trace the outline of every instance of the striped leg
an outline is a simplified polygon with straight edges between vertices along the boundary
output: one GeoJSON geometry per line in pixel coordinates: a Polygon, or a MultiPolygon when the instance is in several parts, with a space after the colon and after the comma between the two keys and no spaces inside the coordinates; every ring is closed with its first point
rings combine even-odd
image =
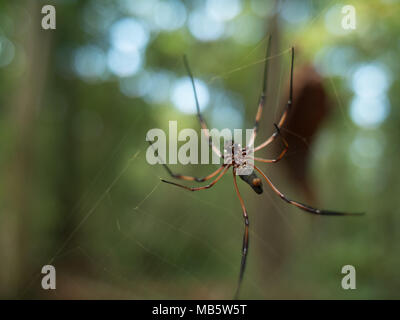
{"type": "Polygon", "coordinates": [[[271,181],[258,167],[254,166],[254,167],[263,177],[267,182],[272,189],[280,198],[286,202],[299,208],[300,209],[313,214],[321,215],[336,216],[357,215],[361,215],[364,213],[346,213],[334,211],[324,210],[318,209],[302,203],[292,200],[288,198],[275,187],[271,181]]]}
{"type": "Polygon", "coordinates": [[[243,236],[242,253],[240,271],[237,289],[235,295],[235,299],[237,299],[239,294],[239,292],[243,277],[245,269],[248,252],[249,242],[249,221],[247,211],[245,207],[244,202],[241,196],[237,185],[236,176],[235,170],[233,170],[233,176],[234,186],[241,205],[243,213],[244,223],[244,232],[243,236]]]}
{"type": "MultiPolygon", "coordinates": [[[[197,191],[206,189],[210,188],[216,184],[222,177],[227,171],[230,167],[230,165],[226,166],[225,167],[225,168],[219,175],[216,179],[209,184],[205,186],[197,187],[190,187],[180,184],[162,179],[160,180],[163,182],[180,187],[190,191],[197,191]]],[[[222,169],[224,167],[223,165],[222,169]]]]}
{"type": "Polygon", "coordinates": [[[190,78],[193,90],[196,105],[197,113],[198,118],[202,129],[204,129],[204,133],[209,142],[209,144],[212,149],[220,158],[224,158],[219,149],[213,144],[212,139],[209,134],[208,128],[206,123],[202,115],[201,116],[200,108],[195,85],[194,79],[191,72],[186,56],[183,57],[185,67],[187,71],[190,78]]]}
{"type": "Polygon", "coordinates": [[[208,175],[204,177],[199,178],[199,177],[190,176],[182,175],[177,173],[173,173],[170,169],[166,164],[163,164],[166,169],[170,175],[172,177],[178,179],[189,181],[203,182],[208,180],[212,178],[222,171],[225,166],[224,164],[215,171],[208,175]]]}
{"type": "MultiPolygon", "coordinates": [[[[254,158],[255,162],[256,161],[267,163],[276,163],[282,159],[284,157],[288,150],[289,146],[285,138],[281,135],[280,136],[284,144],[284,148],[283,150],[277,158],[273,159],[266,159],[255,157],[254,158]]],[[[279,134],[279,129],[277,125],[275,123],[275,125],[279,134]]]]}
{"type": "Polygon", "coordinates": [[[258,107],[256,115],[254,129],[253,127],[253,132],[248,144],[249,146],[253,146],[257,134],[262,113],[265,103],[266,98],[267,82],[268,70],[270,53],[271,43],[271,36],[269,36],[268,41],[266,54],[265,59],[264,71],[262,88],[261,95],[259,99],[258,107]]]}
{"type": "MultiPolygon", "coordinates": [[[[172,171],[168,166],[167,164],[162,161],[161,157],[157,157],[161,160],[162,164],[170,176],[174,178],[183,180],[190,181],[203,182],[208,180],[212,178],[218,174],[225,166],[226,165],[223,165],[217,169],[217,170],[206,176],[201,178],[192,176],[180,175],[182,174],[172,172],[172,171]]],[[[152,145],[153,144],[149,141],[148,141],[151,147],[152,145]]]]}
{"type": "MultiPolygon", "coordinates": [[[[286,106],[286,107],[277,125],[278,129],[282,127],[285,122],[287,118],[287,116],[291,108],[293,96],[293,78],[294,56],[294,47],[292,47],[291,50],[291,69],[290,78],[289,99],[286,106]]],[[[265,147],[275,140],[275,138],[280,134],[279,130],[277,130],[263,143],[255,148],[254,147],[254,152],[259,150],[265,147]]]]}

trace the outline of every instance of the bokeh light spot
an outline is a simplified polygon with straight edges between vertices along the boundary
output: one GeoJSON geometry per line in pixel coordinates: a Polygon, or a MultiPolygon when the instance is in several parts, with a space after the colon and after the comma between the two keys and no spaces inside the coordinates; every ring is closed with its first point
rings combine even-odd
{"type": "Polygon", "coordinates": [[[340,35],[347,34],[345,33],[350,31],[349,30],[345,30],[342,26],[341,22],[343,17],[343,15],[341,12],[343,5],[337,4],[329,8],[325,15],[325,27],[327,31],[334,35],[340,35]]]}
{"type": "Polygon", "coordinates": [[[310,3],[308,0],[304,1],[298,1],[286,0],[281,3],[281,7],[280,10],[282,18],[286,20],[287,22],[292,23],[300,23],[305,21],[310,17],[311,7],[310,3]]]}
{"type": "Polygon", "coordinates": [[[154,9],[158,2],[158,0],[133,0],[135,1],[129,0],[120,0],[119,3],[121,4],[122,10],[125,10],[130,13],[136,15],[146,17],[151,17],[154,13],[154,9]]]}
{"type": "Polygon", "coordinates": [[[121,77],[125,77],[133,75],[139,71],[142,65],[142,58],[140,53],[136,50],[131,51],[127,52],[120,51],[113,48],[109,50],[107,58],[108,66],[112,73],[116,75],[121,77]]]}
{"type": "Polygon", "coordinates": [[[13,43],[5,37],[1,36],[0,37],[0,67],[4,67],[11,63],[14,58],[15,54],[15,47],[13,43]]]}
{"type": "Polygon", "coordinates": [[[184,5],[180,2],[175,0],[173,2],[172,0],[167,2],[161,2],[156,5],[154,16],[155,22],[160,29],[168,31],[172,31],[178,29],[184,25],[186,18],[186,9],[184,5]]]}
{"type": "Polygon", "coordinates": [[[85,79],[91,79],[100,78],[104,74],[106,67],[106,58],[105,54],[102,49],[96,46],[92,45],[88,45],[80,48],[75,51],[74,60],[74,68],[76,73],[81,77],[85,79]]]}
{"type": "Polygon", "coordinates": [[[316,53],[314,61],[319,71],[328,76],[337,75],[344,77],[347,77],[352,72],[352,68],[355,61],[357,61],[357,53],[354,47],[346,46],[336,46],[332,47],[324,47],[316,53]]]}
{"type": "Polygon", "coordinates": [[[358,96],[355,96],[352,101],[350,110],[350,114],[353,122],[362,127],[369,128],[374,128],[378,126],[385,120],[389,113],[390,107],[388,100],[385,96],[381,96],[377,98],[366,98],[358,96]]]}
{"type": "Polygon", "coordinates": [[[206,9],[210,16],[217,21],[227,21],[232,19],[240,13],[242,9],[242,5],[240,0],[207,0],[206,5],[206,9]]]}
{"type": "Polygon", "coordinates": [[[224,23],[216,20],[211,17],[202,9],[195,9],[190,15],[188,23],[189,30],[194,37],[201,41],[214,41],[220,39],[224,34],[224,23]]]}
{"type": "MultiPolygon", "coordinates": [[[[177,79],[173,86],[171,96],[171,100],[175,107],[181,111],[185,113],[196,113],[196,105],[193,91],[191,81],[189,77],[177,79]]],[[[209,92],[207,87],[205,83],[201,80],[195,79],[196,90],[201,111],[204,110],[207,106],[209,102],[209,92]]]]}
{"type": "Polygon", "coordinates": [[[120,51],[125,52],[137,50],[145,47],[149,40],[149,32],[143,23],[138,22],[136,19],[130,18],[123,18],[114,23],[111,27],[110,34],[110,40],[113,47],[120,51]]]}
{"type": "Polygon", "coordinates": [[[213,101],[214,106],[212,110],[211,122],[213,127],[220,128],[238,129],[243,127],[244,116],[243,115],[244,106],[243,102],[241,98],[229,92],[223,91],[215,93],[213,101]]]}
{"type": "Polygon", "coordinates": [[[368,64],[360,67],[355,71],[352,80],[352,86],[357,95],[368,98],[369,97],[376,97],[385,93],[389,85],[389,81],[388,76],[384,69],[380,66],[376,64],[368,64]]]}

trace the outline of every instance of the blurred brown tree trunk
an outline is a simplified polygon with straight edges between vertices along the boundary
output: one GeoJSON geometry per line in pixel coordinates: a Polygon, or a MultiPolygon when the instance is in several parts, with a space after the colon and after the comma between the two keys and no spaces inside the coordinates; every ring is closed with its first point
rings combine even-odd
{"type": "MultiPolygon", "coordinates": [[[[290,197],[291,191],[296,191],[296,199],[317,206],[315,190],[311,185],[308,172],[312,149],[311,145],[323,122],[329,114],[330,106],[328,96],[323,86],[322,78],[311,64],[300,66],[296,59],[299,55],[299,47],[295,48],[295,63],[293,86],[293,106],[281,131],[289,145],[289,150],[285,158],[279,163],[261,167],[266,169],[267,174],[279,189],[290,197]]],[[[290,292],[283,292],[275,291],[281,289],[280,279],[286,279],[288,275],[280,274],[286,271],[282,268],[289,259],[292,253],[291,244],[295,243],[300,246],[293,231],[301,233],[301,229],[307,227],[296,224],[296,228],[293,227],[296,222],[288,214],[293,208],[284,202],[265,184],[264,192],[271,196],[264,196],[257,211],[262,213],[255,228],[257,233],[273,250],[276,254],[268,254],[264,251],[259,252],[260,265],[260,272],[264,275],[265,282],[264,286],[266,297],[275,298],[293,297],[290,292]]],[[[265,108],[263,127],[268,129],[258,135],[259,143],[262,141],[261,137],[267,137],[271,134],[273,122],[279,120],[288,100],[289,80],[283,85],[282,95],[279,89],[280,69],[280,60],[284,60],[283,66],[288,66],[282,71],[287,73],[286,78],[289,79],[290,61],[288,57],[283,56],[271,59],[267,96],[267,104],[265,108]]],[[[272,49],[272,57],[280,52],[280,34],[276,16],[271,21],[270,29],[273,36],[272,49]]],[[[273,142],[267,149],[273,152],[260,152],[260,157],[269,158],[282,152],[282,147],[280,143],[273,142]]],[[[261,251],[266,247],[260,246],[261,251]]],[[[313,227],[309,222],[308,227],[313,227]]]]}
{"type": "Polygon", "coordinates": [[[3,194],[4,204],[0,226],[0,296],[12,298],[17,296],[22,286],[26,284],[26,277],[32,276],[29,267],[29,227],[29,222],[31,218],[31,209],[32,191],[35,186],[32,176],[32,162],[34,158],[34,145],[36,121],[43,93],[46,77],[50,47],[51,31],[46,31],[41,28],[41,7],[37,1],[27,0],[24,7],[30,17],[29,21],[16,21],[16,26],[26,24],[26,30],[19,40],[26,54],[26,64],[18,86],[16,92],[11,94],[8,119],[15,126],[12,135],[12,148],[2,176],[5,185],[3,194]]]}
{"type": "MultiPolygon", "coordinates": [[[[288,253],[286,228],[282,219],[274,206],[271,202],[271,197],[274,197],[264,180],[264,193],[259,202],[257,221],[258,223],[254,227],[257,234],[276,254],[265,252],[265,247],[261,245],[257,257],[259,271],[265,281],[260,287],[265,288],[264,293],[266,298],[273,297],[271,290],[272,279],[275,279],[288,253]],[[269,198],[265,193],[271,195],[269,198]]],[[[289,60],[279,56],[274,58],[269,61],[269,70],[267,88],[266,103],[263,114],[263,119],[260,126],[260,131],[256,144],[257,145],[266,140],[269,135],[273,132],[273,123],[280,115],[281,108],[276,112],[276,102],[280,101],[279,92],[279,81],[281,70],[281,59],[289,60]]],[[[270,21],[268,31],[272,35],[271,52],[271,56],[279,55],[281,38],[278,22],[278,16],[274,15],[270,21]]],[[[267,170],[267,173],[272,179],[279,176],[280,166],[273,165],[273,170],[267,170]]],[[[270,158],[266,154],[271,155],[271,153],[265,151],[272,148],[267,147],[258,154],[259,157],[270,158]]],[[[271,166],[260,165],[261,168],[265,168],[272,169],[271,166]]]]}

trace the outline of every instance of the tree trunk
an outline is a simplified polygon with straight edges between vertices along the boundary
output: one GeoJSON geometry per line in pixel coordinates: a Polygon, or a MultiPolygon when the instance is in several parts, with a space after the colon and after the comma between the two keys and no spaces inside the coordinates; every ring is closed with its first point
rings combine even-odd
{"type": "Polygon", "coordinates": [[[30,25],[25,26],[26,30],[23,34],[21,39],[17,39],[22,45],[26,54],[26,63],[24,72],[21,76],[20,82],[9,104],[8,123],[14,125],[10,140],[12,144],[11,153],[6,161],[3,174],[4,180],[3,204],[4,208],[1,219],[0,228],[0,259],[1,263],[0,274],[0,296],[11,298],[17,297],[19,289],[26,284],[26,277],[31,275],[28,258],[29,254],[29,243],[33,239],[29,239],[29,221],[31,217],[31,207],[32,191],[35,186],[32,180],[32,162],[34,158],[34,144],[36,121],[45,83],[49,56],[51,31],[41,30],[41,8],[38,2],[33,0],[27,0],[24,7],[31,18],[24,21],[19,21],[16,25],[25,23],[30,25]]]}

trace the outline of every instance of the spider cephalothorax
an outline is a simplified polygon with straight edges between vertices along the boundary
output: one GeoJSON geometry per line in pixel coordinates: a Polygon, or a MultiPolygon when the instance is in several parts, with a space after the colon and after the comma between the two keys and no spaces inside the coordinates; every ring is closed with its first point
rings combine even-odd
{"type": "MultiPolygon", "coordinates": [[[[239,174],[240,170],[247,170],[249,169],[248,165],[250,158],[249,151],[248,153],[247,147],[242,147],[241,144],[235,143],[234,142],[230,140],[225,143],[224,150],[224,163],[230,165],[232,165],[238,172],[239,174]]],[[[252,171],[252,168],[250,168],[250,171],[252,171]]]]}
{"type": "Polygon", "coordinates": [[[261,179],[255,174],[253,166],[254,162],[254,157],[251,155],[253,154],[248,147],[242,147],[241,144],[235,143],[232,141],[226,141],[224,149],[224,164],[233,166],[236,175],[239,175],[242,180],[249,184],[252,189],[258,194],[262,194],[263,191],[261,179]]]}

